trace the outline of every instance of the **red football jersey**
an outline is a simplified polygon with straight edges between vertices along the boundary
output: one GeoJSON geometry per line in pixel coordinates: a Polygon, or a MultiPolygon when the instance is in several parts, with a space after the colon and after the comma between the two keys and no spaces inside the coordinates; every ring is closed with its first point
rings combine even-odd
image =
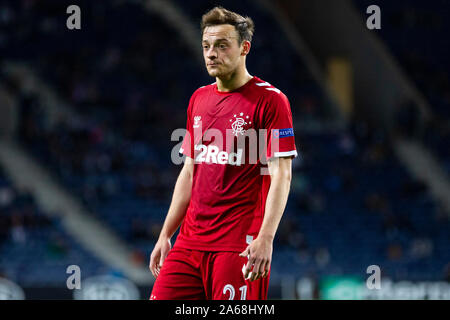
{"type": "Polygon", "coordinates": [[[190,100],[187,113],[187,132],[179,152],[195,160],[191,199],[175,245],[184,248],[209,251],[243,251],[251,240],[256,238],[263,220],[266,199],[270,184],[270,177],[267,173],[267,161],[274,157],[297,156],[294,138],[292,116],[289,102],[286,96],[278,89],[255,76],[244,85],[232,92],[219,92],[216,83],[199,88],[195,91],[190,100]]]}

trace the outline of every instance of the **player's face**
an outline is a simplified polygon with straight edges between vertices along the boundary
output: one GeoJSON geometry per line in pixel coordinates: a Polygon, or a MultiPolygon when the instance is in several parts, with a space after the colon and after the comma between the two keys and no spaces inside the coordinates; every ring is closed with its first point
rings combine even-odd
{"type": "Polygon", "coordinates": [[[205,27],[202,39],[203,54],[207,70],[210,76],[215,77],[224,77],[234,72],[242,61],[241,59],[242,55],[242,45],[238,45],[238,34],[234,26],[226,24],[221,25],[205,27]]]}

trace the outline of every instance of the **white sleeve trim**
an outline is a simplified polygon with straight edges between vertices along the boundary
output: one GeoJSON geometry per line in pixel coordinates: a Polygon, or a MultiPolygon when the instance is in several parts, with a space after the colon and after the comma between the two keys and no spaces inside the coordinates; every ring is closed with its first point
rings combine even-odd
{"type": "Polygon", "coordinates": [[[292,151],[280,152],[275,152],[273,157],[283,157],[292,156],[297,157],[298,154],[296,150],[290,150],[292,151]]]}

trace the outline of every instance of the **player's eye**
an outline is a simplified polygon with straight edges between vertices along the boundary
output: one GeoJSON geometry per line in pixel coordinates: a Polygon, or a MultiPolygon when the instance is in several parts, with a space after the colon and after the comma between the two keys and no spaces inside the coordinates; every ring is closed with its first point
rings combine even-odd
{"type": "Polygon", "coordinates": [[[221,49],[225,49],[227,46],[224,44],[220,44],[219,47],[221,49]]]}
{"type": "Polygon", "coordinates": [[[206,50],[210,47],[208,45],[204,45],[202,46],[204,50],[206,50]]]}

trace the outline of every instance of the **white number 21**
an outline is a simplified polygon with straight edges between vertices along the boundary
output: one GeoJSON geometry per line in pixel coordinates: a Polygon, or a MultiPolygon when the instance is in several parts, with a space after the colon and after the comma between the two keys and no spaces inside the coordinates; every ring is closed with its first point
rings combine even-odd
{"type": "MultiPolygon", "coordinates": [[[[229,300],[234,300],[235,293],[235,289],[234,288],[231,284],[228,284],[224,286],[223,290],[223,294],[226,294],[228,290],[230,293],[229,300]]],[[[239,300],[246,300],[247,286],[248,285],[245,285],[239,288],[239,289],[241,292],[241,299],[239,300]]]]}

